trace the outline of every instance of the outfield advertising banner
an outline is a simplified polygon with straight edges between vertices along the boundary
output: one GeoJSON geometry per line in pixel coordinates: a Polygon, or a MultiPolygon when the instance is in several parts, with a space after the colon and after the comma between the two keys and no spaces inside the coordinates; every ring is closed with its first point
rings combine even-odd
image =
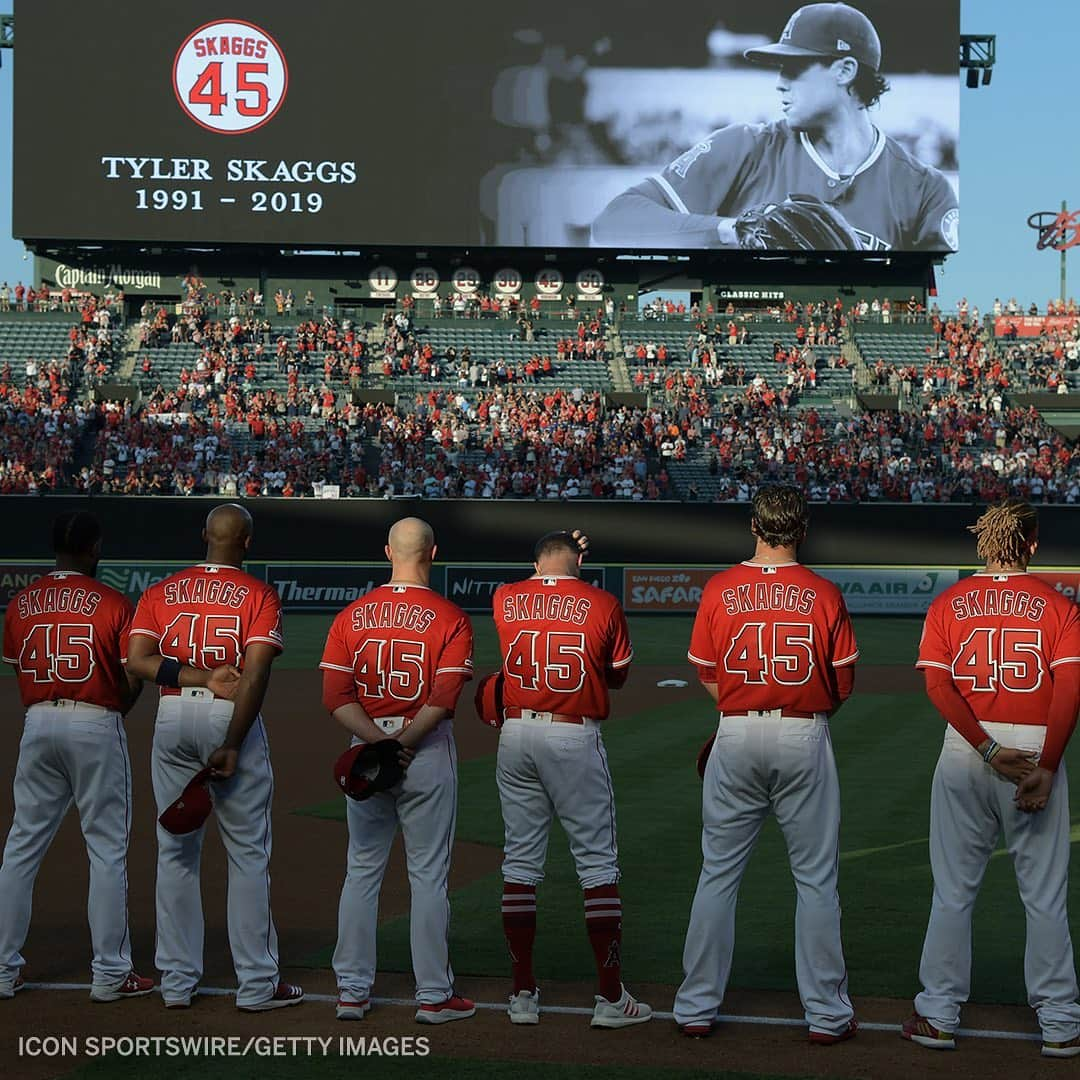
{"type": "MultiPolygon", "coordinates": [[[[841,589],[850,611],[855,614],[924,614],[933,598],[960,579],[957,570],[915,570],[899,568],[827,569],[817,571],[841,589]]],[[[627,613],[695,613],[705,584],[720,567],[711,568],[628,567],[623,570],[623,605],[627,613]]]]}
{"type": "Polygon", "coordinates": [[[146,589],[189,565],[181,562],[163,563],[110,563],[104,562],[99,565],[97,573],[98,580],[125,594],[134,604],[146,589]]]}
{"type": "Polygon", "coordinates": [[[691,613],[696,611],[705,585],[717,568],[705,568],[629,567],[623,569],[623,606],[626,613],[691,613]]]}
{"type": "MultiPolygon", "coordinates": [[[[446,597],[468,612],[491,613],[493,593],[502,584],[519,581],[531,576],[529,568],[512,564],[494,565],[452,565],[446,567],[446,597]]],[[[582,567],[582,579],[600,588],[606,588],[606,569],[602,567],[582,567]]]]}
{"type": "Polygon", "coordinates": [[[0,563],[0,610],[5,609],[14,595],[21,589],[37,580],[54,568],[51,563],[0,563]]]}
{"type": "Polygon", "coordinates": [[[269,563],[265,566],[265,580],[277,591],[286,612],[336,612],[374,588],[389,581],[391,569],[389,563],[355,564],[307,564],[269,563]]]}
{"type": "Polygon", "coordinates": [[[904,615],[925,614],[932,600],[959,580],[959,570],[936,570],[877,568],[851,569],[824,568],[816,571],[838,586],[843,594],[849,611],[853,614],[891,614],[904,615]]]}
{"type": "Polygon", "coordinates": [[[1059,571],[1037,570],[1032,571],[1032,575],[1052,586],[1056,591],[1076,602],[1080,597],[1080,571],[1059,571]]]}

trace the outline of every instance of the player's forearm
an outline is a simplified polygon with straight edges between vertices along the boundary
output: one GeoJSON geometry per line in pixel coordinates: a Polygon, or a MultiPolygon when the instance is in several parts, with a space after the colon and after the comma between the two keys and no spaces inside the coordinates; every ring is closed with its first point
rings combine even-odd
{"type": "Polygon", "coordinates": [[[702,684],[706,691],[715,703],[718,704],[719,700],[718,684],[715,682],[707,682],[703,681],[702,684]]]}
{"type": "Polygon", "coordinates": [[[401,745],[408,748],[414,748],[445,719],[452,715],[451,710],[444,707],[428,704],[422,707],[403,732],[396,736],[401,745]]]}
{"type": "Polygon", "coordinates": [[[1054,670],[1053,692],[1047,719],[1047,732],[1039,762],[1041,767],[1051,772],[1056,772],[1065,748],[1076,726],[1078,708],[1080,704],[1080,665],[1069,664],[1060,666],[1054,670]]]}
{"type": "Polygon", "coordinates": [[[592,234],[594,244],[606,247],[652,247],[663,246],[700,248],[737,247],[732,219],[700,214],[686,214],[673,210],[637,191],[628,191],[615,198],[593,223],[592,234]]]}
{"type": "MultiPolygon", "coordinates": [[[[139,680],[154,682],[156,681],[163,662],[172,659],[164,657],[158,652],[142,654],[134,653],[129,654],[126,670],[132,676],[139,680]]],[[[175,685],[182,688],[205,688],[211,672],[180,663],[175,685]]],[[[169,682],[158,685],[173,685],[169,682]]]]}
{"type": "Polygon", "coordinates": [[[386,737],[384,732],[380,730],[360,703],[356,701],[338,707],[332,712],[333,718],[355,737],[366,743],[374,743],[386,737]]]}
{"type": "Polygon", "coordinates": [[[938,669],[928,668],[926,676],[926,689],[931,702],[947,722],[952,727],[977,751],[988,739],[987,733],[979,723],[966,701],[956,689],[949,674],[938,669]]]}
{"type": "Polygon", "coordinates": [[[827,712],[830,718],[835,715],[853,692],[855,680],[855,670],[854,665],[845,665],[835,669],[836,700],[834,706],[827,712]]]}
{"type": "Polygon", "coordinates": [[[226,748],[239,750],[259,713],[270,677],[270,667],[245,667],[232,699],[233,703],[233,712],[223,744],[226,748]]]}

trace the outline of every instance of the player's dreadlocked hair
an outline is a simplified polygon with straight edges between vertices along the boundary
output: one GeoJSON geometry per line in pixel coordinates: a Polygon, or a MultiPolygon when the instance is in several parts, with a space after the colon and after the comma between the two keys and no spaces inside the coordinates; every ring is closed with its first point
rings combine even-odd
{"type": "Polygon", "coordinates": [[[977,538],[977,553],[982,560],[1003,565],[1015,565],[1025,562],[1028,556],[1028,546],[1037,533],[1038,525],[1037,513],[1031,505],[1021,499],[1006,499],[988,508],[969,529],[977,538]]]}
{"type": "Polygon", "coordinates": [[[775,484],[762,487],[756,491],[752,501],[752,528],[756,535],[771,547],[781,547],[796,546],[804,540],[808,523],[808,510],[805,496],[801,488],[788,484],[775,484]]]}
{"type": "Polygon", "coordinates": [[[56,516],[53,526],[53,549],[55,553],[72,556],[81,556],[90,554],[102,535],[100,523],[95,515],[85,511],[69,511],[56,516]]]}

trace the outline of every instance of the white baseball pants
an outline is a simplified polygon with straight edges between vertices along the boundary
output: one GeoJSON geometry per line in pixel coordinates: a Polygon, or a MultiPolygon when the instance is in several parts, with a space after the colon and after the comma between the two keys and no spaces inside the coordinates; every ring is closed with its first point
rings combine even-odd
{"type": "Polygon", "coordinates": [[[736,901],[742,876],[767,815],[773,811],[784,835],[797,894],[795,925],[796,977],[810,1031],[833,1034],[844,1031],[853,1015],[841,942],[841,912],[837,889],[840,810],[839,785],[827,719],[782,719],[778,711],[752,717],[722,716],[706,769],[703,790],[702,868],[692,906],[683,957],[685,977],[675,997],[674,1014],[678,1024],[712,1023],[719,1013],[733,961],[736,901]]]}
{"type": "Polygon", "coordinates": [[[533,886],[542,882],[552,818],[557,815],[567,835],[582,889],[617,883],[619,876],[614,797],[610,772],[598,722],[590,719],[581,725],[552,722],[546,719],[507,719],[500,733],[496,773],[505,831],[503,873],[504,881],[533,886]]]}
{"type": "MultiPolygon", "coordinates": [[[[271,807],[274,783],[265,728],[260,716],[251,728],[240,751],[236,772],[228,781],[211,783],[214,814],[228,858],[228,938],[238,982],[237,1006],[261,1004],[275,994],[279,978],[278,943],[270,908],[271,807]]],[[[157,826],[158,851],[156,893],[157,933],[156,965],[162,973],[161,986],[164,1001],[184,1000],[196,989],[203,972],[204,919],[200,887],[200,863],[206,824],[191,834],[175,835],[157,826]]],[[[216,700],[206,690],[184,690],[181,695],[160,698],[152,749],[152,780],[159,814],[179,796],[188,782],[203,766],[210,754],[222,744],[232,713],[232,702],[216,700]]]]}
{"type": "MultiPolygon", "coordinates": [[[[919,974],[924,990],[914,999],[917,1012],[943,1031],[954,1032],[960,1023],[960,1009],[970,992],[972,912],[988,861],[1001,834],[1012,862],[1026,914],[1025,978],[1030,1006],[1035,1010],[1046,1041],[1068,1041],[1080,1034],[1080,1005],[1066,905],[1070,844],[1069,795],[1064,762],[1059,766],[1046,809],[1029,815],[1014,805],[1015,785],[987,766],[964,738],[949,726],[933,778],[931,798],[930,853],[934,892],[919,974]]],[[[1040,753],[1045,737],[1045,726],[985,723],[986,732],[1003,745],[1040,753]]]]}
{"type": "Polygon", "coordinates": [[[400,824],[403,835],[411,895],[410,943],[418,1004],[438,1004],[453,996],[454,979],[448,952],[450,909],[448,879],[457,815],[457,760],[451,719],[445,720],[422,741],[400,784],[362,801],[346,798],[348,833],[347,871],[339,903],[338,938],[332,961],[341,999],[361,1002],[370,996],[376,974],[376,940],[379,895],[393,840],[400,824]]]}
{"type": "Polygon", "coordinates": [[[30,926],[33,886],[44,856],[69,807],[76,805],[89,857],[88,915],[93,952],[91,965],[93,988],[111,991],[123,983],[132,968],[127,916],[127,881],[126,862],[131,820],[131,771],[123,720],[117,712],[97,706],[64,702],[33,705],[27,711],[14,782],[15,811],[0,870],[0,986],[10,988],[24,963],[21,952],[30,926]]]}

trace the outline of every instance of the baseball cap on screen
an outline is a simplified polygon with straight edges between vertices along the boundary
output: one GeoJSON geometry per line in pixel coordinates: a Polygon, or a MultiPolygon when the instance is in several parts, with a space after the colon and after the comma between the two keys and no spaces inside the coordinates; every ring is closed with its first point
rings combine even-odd
{"type": "Polygon", "coordinates": [[[817,3],[801,7],[790,17],[777,43],[747,50],[744,54],[747,60],[779,67],[786,57],[838,57],[850,56],[876,72],[881,66],[881,44],[877,32],[868,17],[853,7],[843,3],[817,3]]]}

